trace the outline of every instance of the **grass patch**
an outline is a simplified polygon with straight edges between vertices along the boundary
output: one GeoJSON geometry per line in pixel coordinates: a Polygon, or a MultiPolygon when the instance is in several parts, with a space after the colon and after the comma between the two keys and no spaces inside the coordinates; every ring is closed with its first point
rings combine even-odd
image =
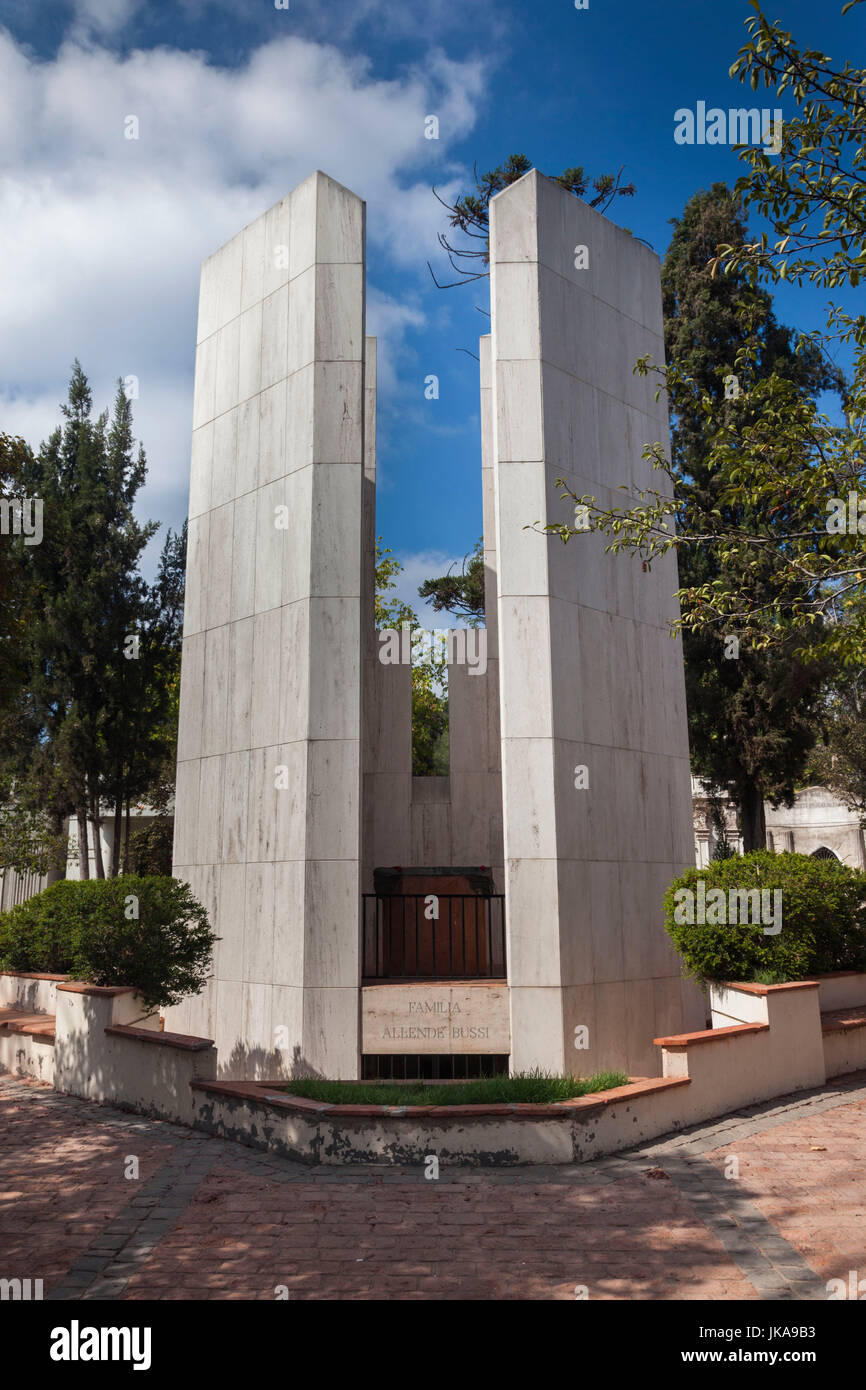
{"type": "Polygon", "coordinates": [[[483,1077],[463,1082],[435,1083],[426,1081],[354,1083],[336,1080],[298,1079],[283,1087],[287,1093],[332,1104],[368,1104],[398,1106],[494,1104],[499,1103],[552,1103],[606,1090],[626,1084],[628,1080],[626,1073],[611,1071],[599,1072],[588,1078],[555,1076],[541,1071],[531,1071],[510,1076],[483,1077]]]}
{"type": "Polygon", "coordinates": [[[754,971],[751,982],[764,985],[773,985],[791,982],[792,978],[790,974],[782,970],[763,969],[754,971]]]}

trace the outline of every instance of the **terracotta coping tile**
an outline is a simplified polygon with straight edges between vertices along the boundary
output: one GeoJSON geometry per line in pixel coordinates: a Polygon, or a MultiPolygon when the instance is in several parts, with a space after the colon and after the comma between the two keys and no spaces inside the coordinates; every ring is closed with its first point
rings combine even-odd
{"type": "Polygon", "coordinates": [[[860,1006],[825,1012],[821,1014],[822,1033],[851,1030],[866,1027],[866,1007],[860,1006]]]}
{"type": "Polygon", "coordinates": [[[563,1101],[562,1105],[571,1109],[589,1109],[596,1106],[600,1108],[624,1100],[655,1093],[680,1086],[690,1084],[690,1077],[681,1077],[641,1079],[603,1092],[597,1092],[563,1101]]]}
{"type": "MultiPolygon", "coordinates": [[[[375,1117],[382,1118],[384,1114],[388,1113],[388,1108],[379,1105],[365,1104],[353,1104],[345,1105],[341,1104],[329,1107],[337,1113],[337,1118],[350,1117],[375,1117]]],[[[413,1114],[417,1112],[413,1108],[413,1114]]]]}
{"type": "Polygon", "coordinates": [[[744,1023],[716,1029],[712,1029],[654,1039],[654,1045],[671,1049],[686,1047],[692,1045],[709,1043],[729,1037],[769,1031],[769,1023],[744,1023]]]}
{"type": "Polygon", "coordinates": [[[341,1108],[329,1102],[303,1097],[298,1097],[286,1092],[281,1098],[281,1103],[293,1109],[318,1112],[336,1110],[341,1108]]]}
{"type": "Polygon", "coordinates": [[[772,985],[742,982],[709,982],[719,989],[729,989],[761,996],[781,991],[803,989],[817,989],[820,976],[812,979],[772,985]]]}
{"type": "Polygon", "coordinates": [[[288,1083],[266,1083],[235,1080],[235,1081],[196,1080],[190,1083],[193,1088],[235,1098],[268,1104],[279,1108],[308,1110],[317,1112],[335,1109],[330,1103],[292,1096],[288,1093],[279,1094],[271,1090],[272,1085],[283,1085],[288,1083]]]}
{"type": "Polygon", "coordinates": [[[203,1080],[197,1079],[190,1083],[193,1088],[213,1090],[218,1093],[224,1093],[241,1096],[245,1098],[259,1093],[260,1086],[256,1083],[237,1080],[233,1081],[203,1080]]]}
{"type": "Polygon", "coordinates": [[[36,1036],[41,1036],[41,1035],[54,1037],[55,1033],[55,1018],[53,1017],[42,1019],[41,1017],[37,1022],[29,1021],[22,1025],[18,1031],[26,1032],[36,1036]]]}
{"type": "Polygon", "coordinates": [[[566,1107],[572,1103],[564,1100],[564,1102],[538,1103],[527,1103],[515,1102],[509,1108],[513,1118],[539,1118],[560,1119],[567,1115],[566,1107]]]}
{"type": "Polygon", "coordinates": [[[66,983],[58,984],[57,989],[60,991],[77,993],[87,995],[103,996],[107,997],[135,993],[135,987],[103,987],[90,984],[85,982],[70,981],[66,983]]]}
{"type": "Polygon", "coordinates": [[[430,1110],[431,1115],[438,1118],[454,1114],[465,1116],[510,1116],[513,1112],[513,1106],[508,1103],[491,1103],[489,1104],[473,1104],[449,1106],[432,1106],[430,1110]]]}
{"type": "Polygon", "coordinates": [[[26,1035],[49,1038],[53,1040],[55,1032],[55,1016],[25,1011],[10,1007],[0,1009],[0,1030],[10,1034],[26,1035]]]}
{"type": "Polygon", "coordinates": [[[130,1025],[111,1025],[104,1028],[104,1034],[131,1038],[147,1043],[162,1045],[180,1050],[193,1051],[201,1051],[214,1048],[213,1040],[194,1036],[140,1028],[130,1025]]]}
{"type": "Polygon", "coordinates": [[[44,980],[49,981],[67,981],[70,977],[65,974],[55,974],[39,972],[16,971],[12,970],[0,971],[0,976],[9,976],[19,978],[44,980]]]}

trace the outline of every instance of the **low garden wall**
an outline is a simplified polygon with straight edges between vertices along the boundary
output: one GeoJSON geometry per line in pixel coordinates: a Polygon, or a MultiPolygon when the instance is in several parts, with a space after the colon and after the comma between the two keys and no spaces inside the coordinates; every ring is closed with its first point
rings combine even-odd
{"type": "Polygon", "coordinates": [[[0,973],[0,1070],[53,1084],[55,1063],[54,1038],[54,1022],[57,986],[68,978],[63,975],[9,971],[0,973]]]}
{"type": "Polygon", "coordinates": [[[684,1113],[682,1097],[690,1080],[656,1078],[553,1104],[533,1105],[520,1104],[414,1107],[335,1105],[296,1097],[276,1088],[290,1083],[203,1081],[192,1083],[200,1098],[198,1128],[309,1164],[385,1163],[407,1165],[423,1164],[430,1154],[451,1165],[502,1166],[583,1162],[680,1127],[684,1113]]]}
{"type": "Polygon", "coordinates": [[[31,1012],[54,1015],[56,1011],[56,992],[58,984],[63,983],[69,978],[64,974],[39,974],[31,972],[13,971],[0,972],[0,1008],[12,1007],[31,1012]]]}
{"type": "Polygon", "coordinates": [[[866,975],[853,971],[822,975],[814,981],[772,986],[745,984],[710,987],[714,1030],[733,1023],[768,1023],[769,1039],[760,1056],[761,1066],[769,1069],[767,1077],[753,1078],[753,1085],[774,1087],[766,1095],[778,1094],[775,1087],[795,1070],[820,1077],[811,1084],[866,1068],[866,975]]]}
{"type": "Polygon", "coordinates": [[[0,1028],[0,1071],[35,1079],[50,1084],[54,1084],[54,1042],[53,1027],[49,1025],[12,1026],[5,1022],[0,1028]]]}
{"type": "Polygon", "coordinates": [[[146,1009],[137,993],[130,987],[99,987],[57,976],[0,971],[0,1069],[51,1083],[57,1091],[188,1124],[195,1123],[196,1100],[190,1083],[216,1075],[216,1050],[212,1041],[161,1032],[159,1015],[146,1009]],[[30,1007],[35,1002],[45,1006],[38,1010],[30,1007]]]}
{"type": "Polygon", "coordinates": [[[58,984],[55,1044],[55,1088],[71,1095],[121,1106],[164,1119],[193,1123],[195,1106],[190,1084],[195,1079],[216,1075],[216,1050],[211,1040],[161,1032],[158,1013],[147,1012],[134,989],[98,987],[76,982],[58,984]]]}
{"type": "Polygon", "coordinates": [[[217,1080],[217,1054],[211,1040],[161,1032],[159,1019],[131,988],[100,988],[59,977],[7,974],[0,973],[0,1002],[0,1024],[0,1068],[52,1082],[57,1090],[188,1125],[307,1163],[423,1163],[430,1154],[443,1162],[481,1166],[580,1162],[632,1146],[757,1102],[822,1085],[826,1079],[866,1068],[866,974],[846,973],[785,985],[727,984],[710,987],[713,1029],[655,1040],[662,1053],[662,1076],[550,1105],[407,1107],[329,1104],[288,1095],[282,1082],[217,1080]],[[33,1003],[54,1007],[30,1010],[33,1003]]]}

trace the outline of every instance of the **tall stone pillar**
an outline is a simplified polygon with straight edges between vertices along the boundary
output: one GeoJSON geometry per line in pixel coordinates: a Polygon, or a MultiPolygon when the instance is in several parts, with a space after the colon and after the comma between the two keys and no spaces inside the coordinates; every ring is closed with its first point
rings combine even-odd
{"type": "Polygon", "coordinates": [[[318,172],[204,262],[202,271],[196,367],[186,611],[181,684],[174,869],[210,908],[220,938],[209,990],[172,1011],[168,1026],[215,1037],[222,1075],[309,1074],[353,1078],[359,1066],[360,654],[362,494],[364,467],[365,208],[361,199],[318,172]]]}
{"type": "Polygon", "coordinates": [[[604,504],[622,503],[619,484],[661,485],[641,454],[644,443],[669,440],[666,403],[654,401],[655,381],[632,374],[636,358],[646,352],[663,362],[659,259],[639,241],[533,170],[490,204],[492,325],[491,366],[503,801],[513,1070],[536,1066],[585,1074],[602,1065],[646,1076],[659,1070],[652,1037],[703,1024],[700,995],[681,980],[679,963],[662,929],[661,899],[666,884],[694,859],[683,666],[680,644],[670,639],[666,621],[675,615],[678,581],[673,554],[645,573],[639,561],[604,554],[605,538],[591,531],[563,542],[523,528],[528,524],[573,520],[573,509],[561,501],[556,479],[563,477],[577,496],[590,492],[604,504]]]}

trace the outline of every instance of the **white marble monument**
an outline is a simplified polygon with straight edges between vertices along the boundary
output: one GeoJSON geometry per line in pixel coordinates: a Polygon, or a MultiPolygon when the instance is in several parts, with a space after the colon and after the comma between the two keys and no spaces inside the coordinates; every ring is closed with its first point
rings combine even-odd
{"type": "Polygon", "coordinates": [[[639,562],[603,555],[603,541],[591,532],[563,542],[525,528],[528,522],[569,520],[554,480],[606,499],[621,482],[649,480],[642,444],[667,437],[666,407],[631,369],[640,352],[662,353],[659,263],[653,252],[534,171],[491,202],[491,333],[480,346],[487,645],[485,670],[455,659],[449,668],[450,777],[412,777],[410,667],[383,663],[374,617],[376,351],[365,331],[364,203],[328,177],[317,173],[204,262],[200,295],[190,499],[190,541],[180,707],[174,870],[208,907],[220,938],[207,991],[170,1011],[166,1026],[215,1038],[221,1076],[360,1076],[383,1054],[400,1053],[410,1075],[414,1059],[487,1054],[499,1066],[581,1072],[613,1066],[641,1076],[659,1072],[652,1037],[704,1025],[701,996],[684,982],[661,925],[661,892],[693,858],[682,652],[666,633],[677,583],[674,557],[643,574],[639,562]],[[432,896],[443,911],[431,922],[415,906],[432,896]]]}

